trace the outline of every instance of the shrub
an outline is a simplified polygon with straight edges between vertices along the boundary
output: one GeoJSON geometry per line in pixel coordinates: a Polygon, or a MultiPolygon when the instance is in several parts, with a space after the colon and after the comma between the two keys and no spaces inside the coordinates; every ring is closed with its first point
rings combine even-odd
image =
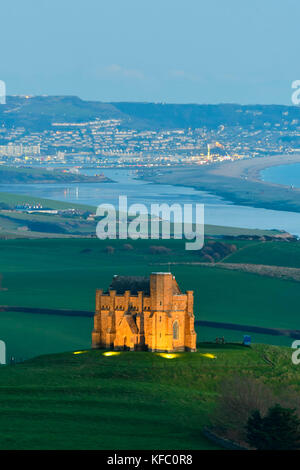
{"type": "Polygon", "coordinates": [[[249,377],[235,376],[223,381],[220,385],[220,394],[219,398],[213,419],[213,425],[220,429],[223,435],[238,442],[245,442],[247,438],[246,433],[246,426],[249,416],[253,410],[259,410],[262,414],[266,413],[270,405],[275,402],[273,393],[268,386],[256,379],[249,377]]]}
{"type": "Polygon", "coordinates": [[[172,250],[171,249],[164,246],[150,246],[149,249],[150,253],[153,254],[158,254],[156,255],[163,254],[167,254],[171,253],[172,250]]]}
{"type": "Polygon", "coordinates": [[[237,251],[237,246],[233,244],[228,244],[223,242],[209,241],[199,253],[203,260],[206,255],[210,255],[213,259],[218,261],[222,259],[232,253],[236,251],[237,251]]]}
{"type": "Polygon", "coordinates": [[[213,263],[214,263],[214,258],[211,256],[207,254],[204,254],[203,257],[202,256],[204,262],[213,263]]]}
{"type": "Polygon", "coordinates": [[[231,253],[231,252],[229,248],[230,245],[227,244],[223,242],[215,242],[213,246],[214,251],[219,253],[222,256],[220,257],[224,257],[231,253]]]}
{"type": "Polygon", "coordinates": [[[130,244],[125,244],[124,243],[123,248],[125,251],[130,251],[134,249],[134,247],[130,244]]]}
{"type": "Polygon", "coordinates": [[[229,246],[228,244],[228,249],[229,249],[231,253],[233,253],[237,251],[237,246],[234,244],[230,244],[229,246]]]}
{"type": "Polygon", "coordinates": [[[246,428],[247,430],[247,442],[253,447],[259,450],[295,450],[300,448],[300,421],[296,414],[294,409],[286,408],[281,407],[278,403],[275,406],[271,407],[265,417],[262,417],[260,411],[256,410],[252,412],[248,420],[246,428]]]}
{"type": "Polygon", "coordinates": [[[109,245],[105,247],[105,252],[109,254],[114,254],[115,250],[116,249],[112,246],[109,245]]]}
{"type": "Polygon", "coordinates": [[[202,250],[202,254],[207,254],[212,255],[214,252],[213,248],[210,246],[205,246],[202,250]]]}
{"type": "MultiPolygon", "coordinates": [[[[261,381],[252,377],[237,376],[233,376],[222,381],[219,386],[219,397],[211,421],[216,432],[226,438],[244,445],[249,445],[259,448],[264,445],[274,445],[272,444],[266,444],[266,433],[271,433],[271,421],[274,425],[274,440],[279,450],[279,445],[288,445],[282,440],[282,444],[278,444],[279,434],[276,434],[279,427],[290,429],[289,426],[294,426],[294,431],[298,429],[296,425],[300,411],[300,397],[298,391],[291,389],[288,390],[284,389],[280,391],[275,395],[272,389],[261,381]],[[263,441],[259,444],[255,440],[263,429],[264,434],[263,441]],[[262,421],[268,416],[266,427],[262,428],[262,421]],[[286,424],[281,423],[285,420],[286,424]]],[[[299,444],[300,438],[295,440],[293,445],[299,444]]],[[[288,436],[288,429],[285,434],[288,436]]]]}

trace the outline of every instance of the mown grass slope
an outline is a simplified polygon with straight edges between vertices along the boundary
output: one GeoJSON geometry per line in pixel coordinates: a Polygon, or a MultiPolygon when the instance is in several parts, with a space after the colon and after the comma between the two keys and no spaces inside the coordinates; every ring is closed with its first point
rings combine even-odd
{"type": "Polygon", "coordinates": [[[121,353],[116,356],[105,357],[102,351],[88,351],[81,354],[69,353],[39,357],[21,364],[0,368],[0,423],[2,431],[0,438],[0,449],[200,449],[209,449],[216,447],[201,434],[202,427],[209,422],[209,413],[213,410],[222,380],[232,374],[243,374],[261,378],[274,388],[290,386],[299,389],[299,368],[291,364],[290,349],[267,346],[257,346],[251,349],[233,345],[222,346],[203,344],[196,353],[182,353],[170,360],[153,353],[121,353]],[[208,353],[213,354],[215,358],[203,356],[208,353]]]}

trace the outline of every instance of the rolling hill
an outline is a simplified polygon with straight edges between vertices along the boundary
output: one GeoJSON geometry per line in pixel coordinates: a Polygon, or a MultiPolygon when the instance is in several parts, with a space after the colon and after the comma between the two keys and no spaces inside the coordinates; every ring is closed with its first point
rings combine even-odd
{"type": "Polygon", "coordinates": [[[85,101],[75,96],[34,96],[30,97],[14,96],[8,96],[6,104],[0,107],[0,122],[8,127],[17,126],[22,126],[28,129],[40,130],[49,128],[53,122],[85,122],[96,118],[103,119],[121,119],[123,127],[139,129],[158,129],[195,128],[204,126],[208,128],[215,128],[220,125],[262,128],[267,121],[271,126],[285,122],[285,126],[292,126],[293,120],[300,118],[300,109],[296,106],[220,104],[215,105],[201,104],[179,104],[118,102],[106,103],[94,101],[85,101]]]}
{"type": "Polygon", "coordinates": [[[267,346],[258,346],[251,348],[234,345],[223,346],[203,344],[196,353],[180,353],[170,360],[158,354],[148,353],[120,353],[116,355],[105,355],[99,350],[41,356],[24,363],[0,367],[0,423],[2,431],[0,438],[0,449],[195,449],[217,449],[216,445],[203,436],[202,429],[209,421],[209,414],[213,410],[222,380],[233,373],[261,378],[277,391],[279,378],[282,387],[293,386],[299,389],[299,369],[291,364],[289,349],[267,346]],[[272,368],[265,357],[272,361],[272,368]]]}

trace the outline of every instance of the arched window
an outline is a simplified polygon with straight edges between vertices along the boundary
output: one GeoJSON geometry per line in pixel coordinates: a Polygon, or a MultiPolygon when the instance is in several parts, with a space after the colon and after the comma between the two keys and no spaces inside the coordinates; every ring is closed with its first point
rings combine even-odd
{"type": "Polygon", "coordinates": [[[174,340],[178,340],[179,338],[179,325],[177,319],[173,324],[173,338],[174,340]]]}

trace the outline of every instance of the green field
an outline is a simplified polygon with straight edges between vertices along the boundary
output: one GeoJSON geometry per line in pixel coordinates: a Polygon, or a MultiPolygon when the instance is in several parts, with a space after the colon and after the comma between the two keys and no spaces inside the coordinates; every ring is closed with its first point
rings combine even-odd
{"type": "Polygon", "coordinates": [[[0,339],[6,342],[7,364],[13,356],[18,362],[27,359],[43,354],[63,352],[76,349],[89,348],[91,344],[91,331],[93,327],[93,322],[92,318],[75,317],[70,318],[56,315],[44,315],[15,312],[0,312],[0,339]]]}
{"type": "Polygon", "coordinates": [[[34,237],[53,238],[58,237],[68,238],[71,236],[89,236],[94,235],[96,228],[96,221],[87,221],[82,216],[76,215],[73,216],[53,214],[15,212],[6,211],[2,210],[0,214],[0,232],[1,238],[7,238],[7,234],[11,238],[29,238],[34,237]]]}
{"type": "Polygon", "coordinates": [[[276,389],[290,385],[299,388],[299,368],[291,364],[289,349],[266,346],[257,346],[251,349],[232,345],[220,346],[204,345],[195,353],[182,353],[170,360],[153,353],[121,353],[116,356],[105,357],[100,350],[75,355],[71,353],[38,357],[24,363],[0,368],[0,423],[2,431],[0,438],[0,449],[212,449],[217,448],[202,435],[201,429],[209,420],[209,414],[213,409],[222,380],[229,375],[238,373],[261,378],[276,389]],[[213,359],[201,355],[209,352],[217,357],[213,359]],[[273,362],[272,368],[265,360],[265,355],[273,362]]]}
{"type": "Polygon", "coordinates": [[[287,336],[271,335],[248,331],[245,328],[243,331],[239,331],[230,329],[220,328],[215,328],[204,326],[196,326],[197,338],[197,342],[209,342],[215,340],[215,338],[224,336],[225,341],[229,343],[241,343],[244,335],[250,335],[252,344],[269,344],[273,345],[290,347],[294,340],[287,336]]]}
{"type": "MultiPolygon", "coordinates": [[[[59,308],[94,311],[95,288],[107,288],[114,274],[147,275],[154,271],[172,271],[183,290],[192,288],[195,293],[195,319],[273,328],[300,329],[299,305],[300,301],[300,291],[298,282],[259,276],[255,274],[186,264],[168,265],[168,262],[192,262],[197,259],[197,253],[184,251],[184,242],[180,240],[150,241],[140,240],[132,242],[133,250],[125,252],[122,241],[100,241],[96,239],[51,239],[33,240],[24,239],[20,240],[0,240],[0,250],[2,285],[6,290],[0,291],[0,305],[51,308],[59,308]],[[168,254],[154,255],[149,252],[149,245],[164,245],[172,249],[168,254]],[[109,245],[115,248],[114,254],[108,254],[104,249],[109,245]]],[[[90,347],[91,319],[7,312],[0,312],[0,338],[6,340],[9,355],[26,358],[45,353],[68,351],[73,348],[90,347]]],[[[240,341],[245,332],[197,327],[198,339],[203,341],[214,340],[216,336],[224,336],[229,341],[240,341]]],[[[271,257],[272,248],[275,256],[280,247],[282,257],[298,249],[298,243],[268,242],[261,244],[271,257]]],[[[293,340],[288,337],[251,334],[255,342],[289,345],[293,340]]],[[[248,249],[243,242],[239,251],[229,258],[237,256],[251,249],[251,241],[248,249]]]]}
{"type": "Polygon", "coordinates": [[[134,249],[130,251],[123,250],[123,242],[118,240],[102,241],[95,239],[43,240],[0,240],[1,271],[3,275],[3,284],[8,290],[0,293],[0,304],[45,307],[93,310],[95,289],[100,287],[107,288],[114,274],[145,275],[158,270],[167,271],[172,270],[183,290],[192,288],[195,292],[195,311],[196,317],[206,320],[223,321],[262,326],[289,328],[300,328],[300,317],[297,321],[300,292],[297,282],[271,278],[235,271],[226,271],[220,268],[211,269],[201,266],[186,264],[168,265],[168,262],[194,262],[196,254],[184,251],[184,242],[180,240],[156,241],[140,240],[133,243],[134,249]],[[149,252],[149,245],[164,245],[169,247],[172,251],[166,254],[154,255],[149,252]],[[108,245],[115,247],[115,252],[111,255],[104,250],[108,245]]]}
{"type": "Polygon", "coordinates": [[[90,209],[91,210],[96,209],[92,206],[87,205],[60,201],[22,194],[16,194],[4,192],[0,192],[0,202],[8,205],[13,206],[21,204],[40,204],[44,207],[55,209],[67,209],[71,207],[86,210],[90,209]]]}
{"type": "Polygon", "coordinates": [[[300,243],[270,242],[265,243],[263,242],[255,242],[251,243],[247,243],[242,249],[231,255],[226,260],[227,262],[234,263],[247,263],[282,266],[300,268],[300,243]]]}
{"type": "MultiPolygon", "coordinates": [[[[291,349],[272,345],[290,346],[293,340],[289,337],[250,333],[255,346],[247,348],[237,344],[215,345],[211,343],[219,336],[224,336],[227,342],[241,342],[243,335],[249,332],[197,326],[198,353],[181,353],[171,361],[153,353],[121,353],[115,356],[104,357],[101,351],[89,351],[91,339],[92,318],[10,312],[0,312],[0,338],[6,342],[8,363],[11,356],[19,360],[29,359],[24,362],[0,367],[0,421],[3,431],[0,437],[0,449],[216,449],[214,445],[203,436],[201,428],[209,423],[223,379],[233,374],[240,374],[260,378],[276,390],[289,386],[299,390],[300,368],[291,364],[291,349]],[[203,353],[213,353],[217,358],[204,357],[203,353]],[[88,351],[82,354],[71,354],[75,350],[88,351]]],[[[190,264],[200,260],[199,253],[185,250],[182,240],[145,240],[129,241],[133,248],[127,251],[122,240],[81,239],[37,239],[0,240],[0,252],[2,283],[0,294],[0,305],[94,311],[95,288],[108,288],[113,274],[146,275],[154,271],[172,271],[182,289],[195,290],[195,319],[274,328],[300,329],[299,305],[300,291],[298,282],[266,277],[260,275],[190,264]],[[158,255],[149,249],[153,245],[164,246],[170,250],[158,255]],[[108,246],[115,248],[112,254],[106,251],[108,246]]],[[[234,242],[239,250],[226,259],[232,263],[246,257],[249,263],[257,259],[286,263],[285,259],[292,260],[294,267],[300,267],[299,243],[247,241],[234,242]]]]}
{"type": "MultiPolygon", "coordinates": [[[[59,315],[44,315],[15,312],[1,312],[0,317],[0,339],[5,341],[7,350],[7,363],[10,363],[12,357],[19,362],[39,355],[44,354],[63,352],[78,349],[88,349],[91,345],[91,333],[93,326],[93,318],[57,316],[59,315]]],[[[246,330],[242,331],[229,330],[227,329],[196,326],[197,338],[198,343],[214,341],[216,337],[220,337],[224,336],[226,342],[234,342],[241,343],[243,339],[243,335],[250,335],[254,344],[259,343],[272,344],[282,346],[290,346],[293,340],[286,336],[272,336],[264,334],[250,332],[246,330]]]]}

